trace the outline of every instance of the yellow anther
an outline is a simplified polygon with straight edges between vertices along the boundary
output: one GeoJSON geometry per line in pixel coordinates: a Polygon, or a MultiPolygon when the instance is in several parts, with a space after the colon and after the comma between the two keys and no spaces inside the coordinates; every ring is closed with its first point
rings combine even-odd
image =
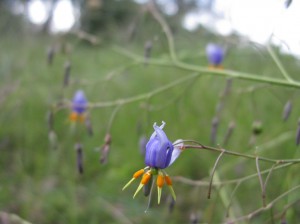
{"type": "Polygon", "coordinates": [[[172,186],[172,181],[170,177],[171,176],[166,175],[165,178],[166,184],[170,186],[172,186]]]}
{"type": "Polygon", "coordinates": [[[148,172],[144,174],[142,178],[141,183],[142,184],[144,185],[148,183],[151,177],[151,174],[148,170],[148,172]]]}
{"type": "Polygon", "coordinates": [[[144,173],[144,169],[141,169],[137,171],[133,174],[133,178],[137,178],[143,174],[144,173]]]}
{"type": "Polygon", "coordinates": [[[164,176],[162,174],[158,174],[157,180],[156,185],[157,183],[157,187],[162,188],[164,184],[165,180],[164,181],[164,176]]]}
{"type": "Polygon", "coordinates": [[[141,181],[135,193],[134,194],[133,199],[137,194],[140,190],[141,190],[144,185],[148,183],[151,178],[151,174],[152,175],[150,171],[146,172],[143,176],[141,181]]]}
{"type": "Polygon", "coordinates": [[[72,122],[76,122],[78,119],[78,114],[76,112],[72,112],[69,117],[70,121],[72,122]]]}

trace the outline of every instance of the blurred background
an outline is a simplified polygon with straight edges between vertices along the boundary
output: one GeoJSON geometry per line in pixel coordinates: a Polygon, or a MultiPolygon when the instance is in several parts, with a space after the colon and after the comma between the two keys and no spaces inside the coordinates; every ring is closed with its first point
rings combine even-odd
{"type": "MultiPolygon", "coordinates": [[[[168,44],[162,28],[150,12],[147,0],[0,0],[0,154],[1,169],[0,174],[0,223],[186,223],[222,223],[242,217],[262,208],[261,197],[261,188],[257,175],[255,161],[226,155],[221,159],[214,181],[223,183],[212,188],[212,199],[206,199],[210,174],[218,154],[202,150],[186,150],[167,171],[172,178],[177,200],[175,204],[171,199],[168,189],[164,187],[161,205],[157,205],[155,188],[152,202],[141,194],[132,200],[139,179],[123,192],[122,188],[135,171],[144,167],[143,144],[152,134],[154,122],[166,121],[165,131],[172,142],[178,139],[192,139],[211,146],[220,146],[233,151],[275,159],[299,159],[299,150],[295,142],[299,136],[299,123],[300,106],[297,100],[299,93],[298,88],[221,77],[207,72],[186,81],[178,81],[195,73],[172,66],[160,66],[146,62],[150,57],[162,62],[170,60],[168,44]],[[75,92],[80,89],[84,91],[91,106],[88,111],[90,124],[74,124],[69,121],[70,103],[75,92]],[[78,144],[82,147],[84,172],[78,172],[78,144]],[[133,60],[129,54],[145,57],[145,63],[133,60]],[[104,139],[108,134],[112,137],[107,150],[103,150],[108,142],[104,139]],[[229,127],[234,128],[231,138],[226,140],[229,127]],[[121,99],[130,99],[128,103],[118,104],[121,99]],[[176,81],[173,87],[167,86],[176,81]],[[224,94],[229,87],[229,93],[224,94]]],[[[267,47],[272,46],[272,50],[290,77],[298,83],[300,44],[300,1],[200,0],[155,0],[155,5],[161,15],[168,23],[174,38],[176,52],[180,61],[204,68],[209,66],[205,51],[206,45],[211,42],[219,43],[226,51],[223,66],[225,70],[234,71],[282,80],[282,73],[267,47]]],[[[296,223],[300,221],[299,191],[292,191],[272,205],[271,209],[260,212],[251,219],[246,218],[235,223],[276,223],[285,221],[296,223]]],[[[266,199],[269,203],[299,184],[298,164],[274,170],[268,181],[266,199]]],[[[270,170],[273,164],[260,162],[261,170],[270,170]]]]}

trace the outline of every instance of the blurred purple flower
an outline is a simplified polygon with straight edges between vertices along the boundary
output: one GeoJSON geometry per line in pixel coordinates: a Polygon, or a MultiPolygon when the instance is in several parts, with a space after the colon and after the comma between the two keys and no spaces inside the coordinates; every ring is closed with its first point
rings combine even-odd
{"type": "Polygon", "coordinates": [[[209,43],[206,47],[206,53],[209,63],[213,66],[219,66],[223,62],[224,56],[224,49],[219,45],[213,43],[209,43]]]}
{"type": "Polygon", "coordinates": [[[75,92],[72,102],[72,112],[70,116],[70,120],[72,121],[76,121],[80,120],[82,123],[84,120],[84,112],[86,111],[88,102],[83,91],[81,90],[79,90],[75,92]]]}

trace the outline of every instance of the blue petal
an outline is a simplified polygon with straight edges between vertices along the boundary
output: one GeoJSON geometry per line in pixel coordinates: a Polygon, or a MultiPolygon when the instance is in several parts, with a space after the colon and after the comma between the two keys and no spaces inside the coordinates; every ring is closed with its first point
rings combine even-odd
{"type": "Polygon", "coordinates": [[[182,151],[182,147],[184,146],[183,140],[181,139],[176,140],[173,144],[174,148],[174,149],[172,153],[171,159],[169,165],[169,166],[173,164],[177,158],[178,158],[182,151]]]}
{"type": "Polygon", "coordinates": [[[213,44],[211,43],[207,45],[206,50],[207,57],[210,63],[214,65],[218,65],[222,63],[224,56],[224,51],[222,47],[216,44],[213,44]]]}
{"type": "Polygon", "coordinates": [[[72,101],[72,110],[75,112],[79,113],[79,114],[84,112],[85,111],[87,106],[87,102],[84,92],[81,90],[77,90],[75,94],[72,101]]]}
{"type": "Polygon", "coordinates": [[[162,169],[167,167],[170,163],[173,150],[173,146],[162,129],[166,123],[162,122],[164,123],[159,127],[155,123],[153,127],[154,127],[155,131],[154,132],[151,136],[146,146],[145,162],[147,166],[158,168],[162,169]]]}

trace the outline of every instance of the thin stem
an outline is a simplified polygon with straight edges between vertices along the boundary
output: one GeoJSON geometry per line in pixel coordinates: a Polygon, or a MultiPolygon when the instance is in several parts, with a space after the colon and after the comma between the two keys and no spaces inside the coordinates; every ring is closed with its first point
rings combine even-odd
{"type": "Polygon", "coordinates": [[[236,219],[230,221],[234,223],[240,221],[245,220],[249,220],[256,215],[264,211],[266,211],[272,208],[276,202],[277,204],[277,202],[282,199],[294,191],[298,190],[300,187],[300,185],[298,185],[294,187],[285,192],[279,196],[269,203],[266,207],[262,207],[252,212],[245,216],[242,216],[236,219]]]}
{"type": "Polygon", "coordinates": [[[157,22],[160,24],[166,36],[169,47],[170,55],[172,60],[177,61],[177,57],[175,51],[175,47],[172,33],[170,28],[165,20],[162,16],[157,9],[156,5],[154,0],[151,0],[148,6],[149,11],[157,22]]]}
{"type": "Polygon", "coordinates": [[[242,182],[240,181],[238,182],[237,183],[230,197],[230,200],[227,206],[226,213],[226,217],[229,217],[229,210],[233,200],[233,197],[235,193],[238,189],[240,185],[242,182]]]}
{"type": "Polygon", "coordinates": [[[290,82],[294,82],[294,80],[293,80],[285,69],[281,62],[275,53],[270,43],[270,41],[267,45],[267,49],[270,55],[274,61],[280,71],[286,80],[290,82]]]}
{"type": "Polygon", "coordinates": [[[123,99],[119,99],[114,101],[103,102],[93,103],[89,103],[89,108],[98,108],[109,107],[127,104],[143,100],[153,97],[153,96],[169,89],[184,82],[194,78],[197,77],[198,74],[193,74],[189,76],[188,76],[175,80],[175,81],[156,89],[150,92],[142,94],[136,96],[123,99]]]}
{"type": "MultiPolygon", "coordinates": [[[[180,182],[181,182],[188,185],[197,186],[209,186],[209,182],[205,181],[196,180],[192,180],[181,176],[171,178],[175,181],[180,182]]],[[[230,180],[219,182],[217,182],[213,183],[213,186],[222,186],[228,184],[235,184],[238,182],[243,182],[253,178],[256,178],[257,176],[257,172],[254,174],[253,174],[240,178],[230,180]]],[[[279,165],[273,168],[272,167],[273,171],[279,169],[281,169],[292,165],[295,163],[287,163],[285,164],[279,165]]],[[[268,170],[261,171],[261,174],[265,174],[270,172],[271,169],[266,169],[268,170]]]]}
{"type": "Polygon", "coordinates": [[[211,192],[213,180],[214,174],[216,170],[217,164],[218,166],[219,161],[224,153],[224,151],[222,151],[216,160],[216,161],[212,170],[210,184],[209,182],[208,194],[208,198],[209,200],[211,196],[211,192]]]}
{"type": "Polygon", "coordinates": [[[117,113],[119,111],[123,104],[120,104],[116,106],[111,115],[107,126],[107,132],[105,133],[110,133],[110,130],[112,126],[112,124],[117,113]]]}
{"type": "Polygon", "coordinates": [[[257,159],[262,161],[279,164],[282,163],[300,163],[300,159],[290,159],[280,160],[272,159],[264,157],[258,157],[254,155],[250,155],[232,151],[223,149],[220,149],[208,146],[203,145],[198,143],[200,145],[184,145],[184,149],[190,149],[188,148],[199,149],[203,149],[216,152],[223,152],[226,154],[234,156],[242,157],[255,160],[257,159]]]}
{"type": "Polygon", "coordinates": [[[266,187],[272,173],[274,169],[277,165],[278,164],[273,164],[273,165],[270,170],[265,180],[265,182],[263,186],[262,193],[262,195],[265,195],[263,196],[265,199],[266,195],[266,187]]]}
{"type": "Polygon", "coordinates": [[[262,200],[264,208],[266,206],[265,195],[264,189],[264,185],[261,174],[259,166],[259,157],[256,157],[256,162],[257,176],[258,176],[261,189],[262,193],[262,200]]]}

